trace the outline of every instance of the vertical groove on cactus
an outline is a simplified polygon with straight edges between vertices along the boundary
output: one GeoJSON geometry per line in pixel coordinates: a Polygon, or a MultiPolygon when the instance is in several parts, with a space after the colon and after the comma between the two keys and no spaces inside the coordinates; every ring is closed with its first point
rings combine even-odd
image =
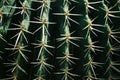
{"type": "Polygon", "coordinates": [[[4,61],[5,56],[4,58],[5,55],[5,51],[4,53],[5,44],[8,42],[5,40],[5,37],[6,33],[11,21],[11,20],[10,16],[11,18],[14,12],[14,10],[10,8],[6,7],[9,5],[15,5],[15,4],[14,0],[10,2],[6,1],[8,0],[3,1],[5,0],[1,0],[0,3],[0,43],[1,41],[0,48],[0,71],[1,69],[0,76],[1,74],[0,79],[4,76],[5,76],[4,73],[5,73],[4,70],[4,63],[3,65],[4,61]]]}

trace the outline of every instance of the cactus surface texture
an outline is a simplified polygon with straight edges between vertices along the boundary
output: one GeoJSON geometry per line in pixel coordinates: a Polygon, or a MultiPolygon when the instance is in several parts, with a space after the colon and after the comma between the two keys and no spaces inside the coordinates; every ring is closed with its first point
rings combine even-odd
{"type": "Polygon", "coordinates": [[[0,80],[120,80],[120,0],[0,0],[0,80]]]}

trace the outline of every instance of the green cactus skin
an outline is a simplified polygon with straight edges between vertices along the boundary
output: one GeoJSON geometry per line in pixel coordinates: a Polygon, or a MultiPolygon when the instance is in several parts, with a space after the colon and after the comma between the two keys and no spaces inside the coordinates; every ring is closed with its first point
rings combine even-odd
{"type": "Polygon", "coordinates": [[[119,55],[120,45],[120,0],[1,0],[0,3],[0,61],[0,80],[119,80],[120,70],[120,53],[119,55]]]}
{"type": "Polygon", "coordinates": [[[32,44],[34,45],[36,53],[35,51],[35,55],[36,54],[33,59],[34,59],[33,62],[30,63],[32,64],[36,67],[34,69],[36,70],[32,72],[36,73],[34,75],[34,79],[37,80],[43,80],[49,78],[47,79],[51,78],[48,76],[52,73],[50,72],[51,70],[54,66],[51,64],[49,64],[49,59],[51,62],[50,58],[51,59],[52,56],[53,58],[53,54],[49,51],[54,48],[52,45],[49,45],[49,37],[51,36],[49,32],[49,29],[50,25],[56,24],[54,22],[50,22],[49,19],[49,15],[51,14],[49,14],[51,6],[50,8],[50,6],[52,2],[53,1],[47,1],[45,0],[41,1],[37,1],[33,0],[33,2],[35,2],[39,4],[41,4],[37,9],[39,14],[40,15],[35,18],[38,21],[29,21],[34,24],[39,24],[36,26],[34,26],[38,28],[33,32],[36,36],[37,33],[38,37],[37,36],[36,41],[33,43],[32,44]]]}
{"type": "Polygon", "coordinates": [[[9,59],[8,61],[10,62],[6,62],[4,63],[6,67],[10,66],[8,70],[8,72],[10,72],[11,73],[9,78],[5,78],[8,79],[16,79],[14,80],[20,79],[21,73],[26,75],[27,73],[25,69],[23,68],[27,65],[25,64],[28,64],[28,56],[27,58],[26,53],[29,53],[30,51],[26,49],[28,42],[26,35],[26,33],[28,34],[32,34],[32,33],[28,31],[29,25],[30,17],[29,18],[30,14],[29,8],[31,4],[31,2],[26,0],[22,2],[22,1],[15,2],[17,3],[15,4],[18,5],[17,4],[22,6],[23,7],[15,6],[11,6],[11,4],[9,7],[9,5],[6,7],[11,8],[16,10],[19,9],[18,11],[13,14],[14,16],[12,17],[17,16],[21,17],[20,18],[18,22],[17,21],[15,22],[11,22],[11,28],[10,26],[8,30],[7,28],[8,32],[8,33],[12,32],[14,33],[13,37],[9,38],[12,39],[14,39],[14,43],[10,43],[9,41],[9,47],[5,46],[7,47],[4,49],[9,50],[9,55],[7,59],[9,59]]]}
{"type": "Polygon", "coordinates": [[[72,27],[70,23],[71,21],[77,24],[80,24],[76,21],[74,20],[69,16],[78,16],[79,18],[80,14],[74,14],[70,12],[75,8],[73,7],[71,8],[69,7],[71,2],[67,1],[61,1],[62,5],[63,6],[61,6],[59,11],[62,11],[57,13],[52,13],[56,16],[60,16],[58,18],[62,16],[63,16],[65,17],[61,19],[62,21],[61,20],[59,28],[58,31],[59,29],[59,34],[60,34],[56,40],[57,40],[58,44],[57,48],[56,61],[58,61],[56,65],[58,66],[55,66],[59,68],[57,69],[56,70],[55,75],[56,73],[55,79],[62,80],[74,79],[73,78],[73,77],[77,77],[79,76],[71,72],[72,68],[72,66],[71,68],[72,64],[75,64],[73,60],[79,59],[73,56],[75,55],[71,53],[73,52],[70,51],[70,45],[74,45],[78,47],[79,47],[78,45],[73,42],[76,41],[80,41],[78,40],[82,38],[80,37],[73,37],[72,34],[74,34],[75,31],[70,32],[72,31],[70,31],[70,27],[72,27]]]}

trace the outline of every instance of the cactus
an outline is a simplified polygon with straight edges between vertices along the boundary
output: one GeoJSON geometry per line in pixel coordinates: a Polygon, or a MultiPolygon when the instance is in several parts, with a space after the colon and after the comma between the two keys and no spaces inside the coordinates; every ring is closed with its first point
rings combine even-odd
{"type": "Polygon", "coordinates": [[[119,54],[120,46],[120,37],[119,39],[120,31],[119,24],[120,18],[120,0],[1,0],[0,3],[0,61],[0,80],[119,80],[120,70],[120,58],[119,54]]]}

